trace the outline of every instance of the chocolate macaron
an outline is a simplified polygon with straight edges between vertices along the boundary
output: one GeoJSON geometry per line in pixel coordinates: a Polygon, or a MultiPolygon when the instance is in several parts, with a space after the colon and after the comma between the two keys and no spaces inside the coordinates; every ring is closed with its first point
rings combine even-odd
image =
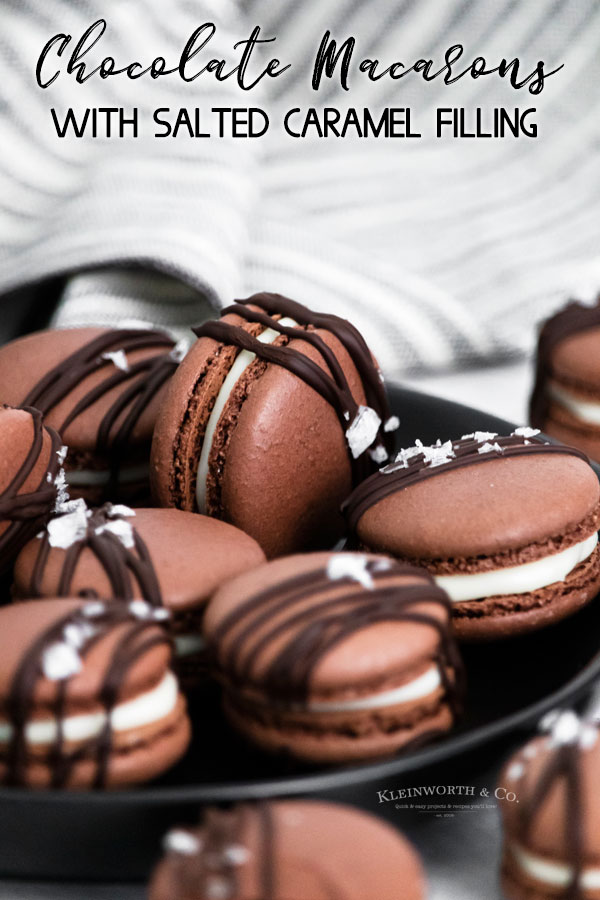
{"type": "Polygon", "coordinates": [[[166,383],[176,368],[181,354],[168,334],[142,329],[76,328],[36,332],[0,347],[0,402],[36,407],[44,414],[44,423],[57,430],[68,450],[64,465],[71,496],[100,504],[103,500],[149,503],[148,473],[150,446],[158,409],[166,383]]]}
{"type": "Polygon", "coordinates": [[[387,458],[392,431],[398,423],[389,413],[381,375],[361,335],[350,323],[336,316],[320,314],[280,295],[262,292],[225,309],[219,321],[209,321],[194,330],[198,338],[172,380],[158,420],[152,449],[151,480],[158,505],[202,512],[232,523],[256,538],[269,558],[304,549],[332,548],[344,530],[338,506],[351,488],[387,458]]]}
{"type": "Polygon", "coordinates": [[[81,502],[71,513],[51,520],[44,532],[32,539],[19,555],[15,565],[13,593],[20,598],[59,596],[92,596],[107,599],[129,600],[142,599],[154,607],[164,607],[170,612],[178,666],[185,664],[190,673],[200,664],[203,653],[202,620],[207,601],[221,584],[229,578],[264,562],[264,555],[258,544],[251,538],[227,523],[175,509],[132,509],[108,504],[92,512],[81,502]]]}
{"type": "Polygon", "coordinates": [[[600,491],[598,480],[585,455],[573,447],[545,442],[533,428],[521,428],[505,437],[479,432],[432,446],[416,445],[401,451],[392,463],[357,487],[344,506],[350,525],[361,547],[425,566],[452,600],[454,629],[461,639],[476,640],[506,637],[554,623],[591,601],[600,588],[600,558],[597,546],[600,491]]]}
{"type": "Polygon", "coordinates": [[[343,805],[313,801],[280,801],[253,805],[238,805],[229,810],[206,809],[201,827],[174,829],[165,838],[165,855],[153,874],[149,891],[149,900],[210,900],[215,897],[230,900],[356,900],[425,900],[426,886],[422,865],[414,849],[394,828],[369,814],[343,805]]]}
{"type": "Polygon", "coordinates": [[[49,599],[36,603],[19,603],[0,609],[0,781],[5,784],[43,788],[117,787],[148,781],[172,766],[184,753],[189,742],[190,727],[183,698],[170,667],[171,645],[165,630],[155,622],[153,610],[139,600],[131,604],[109,604],[71,599],[49,599]]]}
{"type": "Polygon", "coordinates": [[[450,728],[460,710],[462,695],[462,667],[451,633],[449,600],[427,572],[383,557],[346,553],[315,553],[277,559],[228,582],[215,595],[205,614],[205,634],[217,673],[223,683],[225,711],[233,726],[252,742],[268,751],[288,754],[305,761],[331,763],[380,757],[438,736],[450,728]]]}
{"type": "Polygon", "coordinates": [[[530,405],[530,417],[532,424],[560,440],[578,447],[596,460],[600,460],[600,300],[591,307],[573,301],[545,323],[540,333],[538,345],[536,377],[530,405]]]}
{"type": "Polygon", "coordinates": [[[60,439],[54,430],[43,425],[41,413],[34,409],[16,409],[0,405],[0,574],[6,572],[21,549],[44,525],[57,505],[65,499],[64,476],[61,466],[64,454],[60,439]]]}
{"type": "Polygon", "coordinates": [[[582,721],[571,711],[552,715],[547,727],[550,733],[533,740],[513,756],[500,775],[498,792],[504,827],[504,847],[502,863],[502,881],[504,894],[508,900],[600,900],[600,736],[597,725],[582,721]]]}

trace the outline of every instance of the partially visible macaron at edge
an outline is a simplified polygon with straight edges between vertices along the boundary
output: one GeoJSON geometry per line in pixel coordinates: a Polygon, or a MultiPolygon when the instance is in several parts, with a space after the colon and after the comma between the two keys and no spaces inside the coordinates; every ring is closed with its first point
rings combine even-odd
{"type": "Polygon", "coordinates": [[[347,553],[316,553],[280,558],[228,582],[214,595],[205,615],[205,633],[217,675],[223,683],[225,712],[235,728],[254,744],[269,752],[288,755],[305,762],[334,764],[382,757],[436,738],[448,731],[461,711],[464,691],[462,664],[451,633],[449,600],[425,570],[403,565],[380,556],[347,553]]]}
{"type": "Polygon", "coordinates": [[[52,428],[43,425],[41,412],[28,408],[16,409],[0,404],[0,574],[7,572],[21,549],[45,524],[57,506],[65,499],[64,476],[62,464],[67,449],[62,447],[60,438],[52,428]]]}
{"type": "Polygon", "coordinates": [[[228,810],[205,809],[201,826],[172,829],[165,838],[165,854],[152,875],[148,900],[209,900],[220,897],[229,900],[330,900],[337,897],[346,900],[426,900],[426,884],[422,864],[416,852],[406,839],[390,825],[372,815],[341,804],[300,800],[237,805],[228,810]]]}
{"type": "Polygon", "coordinates": [[[176,368],[183,352],[166,333],[144,329],[73,328],[41,331],[19,338],[0,347],[0,401],[16,406],[33,406],[42,412],[45,424],[55,428],[68,450],[64,464],[71,498],[84,497],[89,503],[124,502],[149,505],[148,471],[151,440],[159,406],[166,384],[176,368]]]}
{"type": "Polygon", "coordinates": [[[559,440],[578,447],[594,459],[600,460],[600,298],[593,306],[572,301],[543,324],[538,340],[535,381],[530,404],[530,417],[532,424],[559,440]]]}
{"type": "Polygon", "coordinates": [[[206,513],[236,525],[258,540],[269,558],[303,550],[333,547],[345,528],[338,507],[351,488],[387,458],[397,420],[390,415],[381,375],[362,336],[350,323],[336,316],[320,314],[278,294],[260,293],[224,309],[220,320],[207,322],[194,330],[198,337],[171,382],[155,430],[151,461],[151,479],[157,504],[206,513]]]}
{"type": "Polygon", "coordinates": [[[0,783],[35,788],[114,788],[149,781],[171,767],[184,753],[191,737],[185,702],[170,667],[171,651],[169,638],[159,623],[164,619],[140,600],[132,604],[108,604],[97,601],[51,598],[35,603],[19,603],[0,608],[0,783]]]}
{"type": "Polygon", "coordinates": [[[207,601],[221,584],[232,577],[264,562],[264,553],[253,539],[227,523],[175,509],[134,509],[108,504],[96,510],[89,510],[80,500],[72,512],[52,520],[45,531],[31,540],[19,555],[15,565],[13,593],[18,599],[52,596],[82,596],[124,600],[142,599],[155,608],[165,607],[169,612],[174,638],[178,672],[191,683],[205,666],[202,621],[207,601]]]}
{"type": "Polygon", "coordinates": [[[600,588],[600,560],[598,542],[600,484],[586,456],[578,449],[544,441],[535,429],[524,427],[505,437],[482,432],[431,446],[417,445],[400,451],[395,461],[361,484],[343,506],[357,543],[368,551],[381,552],[426,567],[452,600],[454,629],[460,638],[473,641],[508,637],[547,626],[575,612],[594,598],[600,588]]]}
{"type": "Polygon", "coordinates": [[[571,711],[551,713],[541,725],[547,734],[533,739],[513,755],[499,776],[499,797],[504,829],[502,865],[502,887],[507,900],[600,900],[600,886],[600,736],[597,723],[581,720],[571,711]]]}

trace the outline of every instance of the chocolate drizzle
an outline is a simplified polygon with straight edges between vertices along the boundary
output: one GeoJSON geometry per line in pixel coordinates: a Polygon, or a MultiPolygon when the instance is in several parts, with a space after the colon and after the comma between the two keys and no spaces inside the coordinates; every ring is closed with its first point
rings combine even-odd
{"type": "MultiPolygon", "coordinates": [[[[588,457],[581,451],[568,445],[550,443],[526,431],[526,434],[512,434],[504,437],[490,436],[485,451],[483,441],[469,436],[434,448],[441,451],[447,446],[453,455],[434,466],[428,461],[424,452],[415,450],[413,455],[385,467],[361,483],[343,503],[342,508],[351,529],[355,528],[361,518],[368,509],[397,492],[432,477],[460,468],[488,462],[493,460],[538,454],[557,453],[571,455],[589,463],[588,457]]],[[[426,451],[433,448],[422,448],[426,451]]]]}
{"type": "Polygon", "coordinates": [[[548,380],[552,375],[552,356],[555,349],[562,341],[575,334],[600,326],[600,297],[594,306],[590,306],[577,302],[572,302],[544,323],[539,335],[537,353],[535,382],[530,402],[530,419],[532,424],[542,429],[546,426],[549,407],[549,399],[546,388],[548,380]]]}
{"type": "MultiPolygon", "coordinates": [[[[240,866],[247,864],[256,869],[260,900],[276,900],[275,848],[275,833],[273,811],[268,803],[257,803],[252,805],[240,804],[230,809],[206,807],[197,840],[197,850],[193,854],[179,853],[172,847],[171,859],[175,862],[175,874],[177,895],[185,890],[189,895],[209,899],[214,897],[233,898],[239,895],[240,885],[237,873],[240,866]],[[257,826],[259,839],[257,859],[244,844],[252,824],[257,826]]],[[[170,846],[171,835],[167,835],[167,846],[170,846]]],[[[192,841],[197,839],[190,835],[192,841]]]]}
{"type": "Polygon", "coordinates": [[[24,401],[25,405],[34,406],[46,415],[66,398],[82,381],[103,369],[107,369],[106,377],[97,385],[89,390],[72,408],[58,427],[61,434],[85,411],[109,392],[118,387],[124,388],[102,418],[98,430],[95,452],[110,459],[110,482],[106,496],[112,496],[117,485],[121,460],[129,446],[133,430],[148,405],[179,364],[171,354],[175,342],[165,333],[140,329],[115,329],[101,334],[63,360],[43,377],[31,390],[24,401]],[[157,355],[129,363],[126,370],[116,368],[106,354],[122,351],[126,354],[155,348],[157,355]]]}
{"type": "MultiPolygon", "coordinates": [[[[236,303],[222,310],[222,315],[235,314],[249,323],[257,323],[273,330],[287,338],[305,341],[318,351],[325,364],[326,370],[301,352],[286,345],[261,343],[242,327],[222,321],[209,321],[192,330],[199,337],[208,337],[219,342],[252,352],[262,361],[282,367],[298,377],[325,399],[334,409],[344,434],[355,419],[359,410],[341,366],[335,355],[315,329],[325,330],[333,334],[346,349],[362,381],[367,405],[376,412],[381,421],[377,434],[369,449],[388,455],[391,449],[391,435],[384,430],[390,414],[386,393],[366,343],[360,334],[349,322],[336,316],[317,313],[290,299],[277,294],[259,293],[236,303]],[[292,318],[300,327],[285,327],[274,316],[292,318]]],[[[358,482],[375,468],[367,452],[363,452],[356,460],[350,452],[354,483],[358,482]]]]}
{"type": "Polygon", "coordinates": [[[334,648],[361,630],[380,622],[419,623],[433,628],[440,637],[436,660],[445,694],[455,714],[460,712],[464,687],[463,666],[450,629],[451,605],[446,594],[424,570],[390,560],[375,559],[366,561],[365,572],[372,581],[371,589],[358,584],[350,575],[332,580],[323,566],[294,576],[251,597],[226,616],[209,639],[218,665],[227,684],[241,691],[251,683],[254,665],[262,653],[276,640],[286,637],[284,644],[259,680],[270,696],[282,699],[286,703],[306,703],[310,688],[311,677],[317,666],[334,648]],[[432,604],[447,611],[445,620],[415,607],[422,604],[432,604]],[[397,583],[398,576],[411,576],[419,579],[414,583],[397,583]],[[334,591],[336,596],[319,599],[319,594],[329,594],[334,591]],[[335,591],[340,586],[346,587],[345,591],[335,591]]]}
{"type": "Polygon", "coordinates": [[[60,469],[59,453],[61,446],[60,438],[54,430],[43,425],[41,413],[35,409],[24,407],[23,410],[31,415],[33,435],[29,450],[19,469],[0,495],[0,522],[10,522],[9,526],[0,536],[0,573],[6,569],[23,546],[47,521],[57,497],[56,478],[60,469]],[[49,436],[50,448],[48,465],[44,470],[40,481],[33,491],[22,492],[23,487],[33,471],[43,450],[44,432],[49,436]]]}
{"type": "Polygon", "coordinates": [[[98,698],[106,718],[106,723],[99,734],[83,742],[75,749],[67,749],[63,731],[67,704],[68,677],[58,681],[56,695],[50,707],[51,716],[57,727],[56,737],[47,756],[51,767],[51,787],[56,788],[68,785],[73,770],[82,761],[92,759],[95,766],[94,788],[103,787],[107,782],[109,758],[112,750],[112,734],[110,714],[118,701],[120,691],[128,672],[137,660],[157,645],[170,643],[169,637],[161,628],[157,628],[152,618],[140,619],[131,614],[127,606],[120,604],[102,604],[97,615],[86,615],[86,606],[73,610],[59,619],[41,634],[25,652],[13,679],[6,705],[9,723],[12,727],[12,734],[6,755],[7,772],[6,783],[15,786],[26,785],[31,754],[27,739],[26,728],[34,710],[38,680],[43,676],[43,655],[50,646],[64,639],[65,629],[69,626],[90,629],[87,637],[77,651],[84,665],[86,655],[108,632],[122,624],[130,623],[116,646],[104,675],[98,698]],[[153,629],[153,634],[143,641],[139,639],[147,629],[153,629]]]}
{"type": "MultiPolygon", "coordinates": [[[[122,517],[111,514],[111,505],[107,504],[90,513],[85,536],[75,541],[65,551],[55,596],[99,596],[92,586],[76,592],[73,587],[74,577],[82,575],[80,561],[85,550],[91,551],[106,574],[114,599],[128,600],[140,597],[153,607],[161,606],[163,602],[157,574],[147,545],[131,522],[133,547],[127,547],[120,538],[106,527],[122,517]]],[[[50,546],[50,536],[47,530],[39,540],[39,547],[32,570],[30,582],[25,588],[28,598],[40,597],[48,594],[43,589],[43,580],[50,555],[57,552],[50,546]]]]}

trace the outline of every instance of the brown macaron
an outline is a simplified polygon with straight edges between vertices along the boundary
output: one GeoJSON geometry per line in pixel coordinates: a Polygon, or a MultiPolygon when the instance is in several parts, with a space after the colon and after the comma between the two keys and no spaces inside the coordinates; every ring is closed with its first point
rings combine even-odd
{"type": "Polygon", "coordinates": [[[151,442],[158,409],[166,383],[177,367],[179,355],[172,339],[165,333],[141,329],[74,328],[36,332],[0,347],[0,401],[15,406],[27,405],[38,409],[44,414],[44,423],[54,428],[68,447],[68,453],[64,463],[70,494],[98,504],[105,500],[149,504],[148,468],[151,442]]]}
{"type": "Polygon", "coordinates": [[[572,302],[547,321],[541,330],[538,344],[536,377],[530,405],[530,416],[532,424],[558,439],[581,449],[591,457],[600,461],[600,298],[593,306],[572,302]]]}
{"type": "Polygon", "coordinates": [[[151,457],[151,480],[158,505],[202,512],[232,523],[256,538],[269,558],[300,550],[332,547],[344,531],[339,505],[350,489],[387,457],[391,431],[398,423],[390,416],[380,374],[360,333],[349,323],[335,316],[319,314],[280,295],[261,293],[226,308],[219,321],[211,321],[194,330],[199,337],[172,380],[157,423],[151,457]]]}
{"type": "Polygon", "coordinates": [[[35,603],[20,603],[0,608],[0,781],[6,784],[39,788],[119,787],[149,781],[172,766],[185,753],[191,735],[184,701],[170,668],[171,646],[165,631],[154,621],[153,610],[144,603],[113,604],[77,599],[49,599],[35,603]]]}
{"type": "Polygon", "coordinates": [[[598,725],[579,720],[573,712],[553,713],[546,727],[550,733],[532,740],[512,757],[501,773],[497,792],[504,824],[504,846],[502,862],[502,886],[508,900],[600,900],[600,743],[598,725]]]}
{"type": "Polygon", "coordinates": [[[419,444],[401,451],[394,462],[363,483],[346,502],[345,511],[360,547],[425,566],[451,598],[454,628],[459,638],[473,641],[508,637],[556,622],[587,604],[600,589],[600,558],[597,544],[600,492],[599,482],[585,455],[574,448],[542,441],[534,429],[522,428],[505,437],[479,432],[429,447],[419,444]]]}
{"type": "Polygon", "coordinates": [[[364,900],[425,900],[426,886],[422,865],[415,851],[398,831],[374,816],[347,806],[315,801],[280,801],[253,805],[238,805],[229,810],[206,809],[201,827],[174,829],[165,838],[165,856],[152,875],[148,900],[209,900],[214,897],[232,900],[364,900]]]}
{"type": "Polygon", "coordinates": [[[334,763],[380,757],[439,736],[451,727],[461,706],[463,684],[460,660],[451,633],[449,600],[427,572],[382,557],[348,553],[317,553],[280,558],[230,581],[216,593],[205,615],[205,634],[218,675],[223,683],[225,712],[236,729],[261,748],[309,762],[334,763]]]}
{"type": "Polygon", "coordinates": [[[16,409],[0,405],[0,574],[5,573],[22,547],[41,529],[49,518],[56,504],[62,502],[64,491],[61,464],[63,457],[60,439],[54,430],[43,425],[41,413],[34,409],[16,409]]]}
{"type": "Polygon", "coordinates": [[[91,596],[124,600],[141,599],[154,607],[164,606],[171,614],[177,661],[192,670],[200,663],[203,655],[202,620],[207,601],[224,581],[264,562],[264,553],[253,539],[227,523],[175,509],[132,509],[108,504],[91,512],[81,501],[74,511],[51,521],[43,534],[31,540],[18,557],[15,565],[13,593],[20,598],[55,596],[91,596]]]}

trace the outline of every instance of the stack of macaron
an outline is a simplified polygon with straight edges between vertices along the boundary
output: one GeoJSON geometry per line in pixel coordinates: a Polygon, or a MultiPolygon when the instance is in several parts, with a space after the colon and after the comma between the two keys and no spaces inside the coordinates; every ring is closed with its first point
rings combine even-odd
{"type": "Polygon", "coordinates": [[[570,303],[545,322],[540,332],[537,353],[536,377],[531,399],[530,410],[531,422],[548,434],[580,448],[594,459],[600,460],[600,297],[594,305],[587,305],[577,302],[570,303]]]}

